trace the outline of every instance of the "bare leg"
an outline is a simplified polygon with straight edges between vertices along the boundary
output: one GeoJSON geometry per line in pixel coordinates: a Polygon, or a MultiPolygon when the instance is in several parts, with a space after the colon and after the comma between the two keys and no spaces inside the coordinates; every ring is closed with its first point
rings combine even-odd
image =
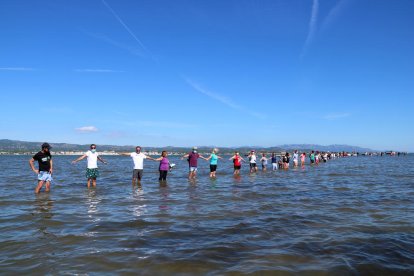
{"type": "Polygon", "coordinates": [[[46,187],[45,192],[50,192],[50,181],[47,181],[46,183],[46,187]]]}
{"type": "Polygon", "coordinates": [[[93,187],[96,187],[96,178],[94,178],[93,180],[92,178],[92,183],[93,187]]]}
{"type": "Polygon", "coordinates": [[[41,188],[42,188],[44,181],[38,181],[38,184],[35,190],[35,193],[38,194],[39,193],[41,188]]]}
{"type": "Polygon", "coordinates": [[[132,178],[132,185],[135,186],[137,178],[136,180],[136,178],[132,178]]]}
{"type": "Polygon", "coordinates": [[[90,187],[91,178],[88,178],[87,185],[88,190],[90,187]]]}

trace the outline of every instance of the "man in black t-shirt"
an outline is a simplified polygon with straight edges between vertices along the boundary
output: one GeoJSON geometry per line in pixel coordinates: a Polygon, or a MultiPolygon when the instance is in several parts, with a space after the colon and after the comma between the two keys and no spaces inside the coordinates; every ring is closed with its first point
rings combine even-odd
{"type": "Polygon", "coordinates": [[[50,191],[50,184],[52,180],[53,165],[52,158],[50,151],[51,147],[47,142],[42,145],[42,150],[40,151],[31,158],[29,162],[31,168],[38,176],[38,183],[34,193],[39,193],[44,183],[46,183],[45,191],[48,192],[50,191]],[[37,161],[39,169],[37,171],[34,165],[34,161],[37,161]]]}

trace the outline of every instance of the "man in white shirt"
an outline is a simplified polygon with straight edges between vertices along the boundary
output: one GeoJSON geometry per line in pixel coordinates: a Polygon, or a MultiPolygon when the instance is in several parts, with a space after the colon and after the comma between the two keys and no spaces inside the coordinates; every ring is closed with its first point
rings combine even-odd
{"type": "Polygon", "coordinates": [[[134,162],[134,166],[132,178],[132,183],[134,186],[137,181],[138,181],[138,185],[139,184],[142,178],[143,172],[143,167],[144,159],[155,160],[155,159],[148,156],[141,152],[141,147],[137,146],[135,150],[137,150],[135,152],[131,153],[120,153],[120,155],[126,156],[130,156],[134,162]]]}
{"type": "Polygon", "coordinates": [[[96,187],[96,180],[99,175],[98,167],[97,164],[97,160],[105,164],[107,164],[107,162],[102,159],[96,151],[96,146],[97,145],[93,144],[90,146],[90,150],[89,150],[82,156],[72,162],[72,164],[74,164],[81,160],[85,158],[87,158],[87,163],[86,176],[88,180],[87,183],[88,190],[90,187],[90,182],[92,181],[93,188],[94,187],[96,187]]]}

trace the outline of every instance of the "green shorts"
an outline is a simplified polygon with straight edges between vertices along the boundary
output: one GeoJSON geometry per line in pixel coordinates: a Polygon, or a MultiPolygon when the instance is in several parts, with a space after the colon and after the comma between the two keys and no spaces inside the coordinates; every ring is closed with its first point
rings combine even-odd
{"type": "Polygon", "coordinates": [[[97,168],[91,169],[87,168],[86,171],[86,178],[91,179],[89,178],[95,179],[99,176],[99,172],[97,168]]]}

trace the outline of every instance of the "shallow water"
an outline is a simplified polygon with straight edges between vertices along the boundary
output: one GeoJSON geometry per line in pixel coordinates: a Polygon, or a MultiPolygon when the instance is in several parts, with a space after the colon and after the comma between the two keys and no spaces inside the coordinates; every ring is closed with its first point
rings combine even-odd
{"type": "Polygon", "coordinates": [[[52,274],[97,274],[103,273],[160,275],[165,274],[293,274],[298,273],[319,274],[414,274],[414,155],[401,157],[357,157],[338,159],[316,166],[250,175],[245,164],[239,178],[232,177],[232,163],[228,161],[220,162],[216,181],[209,179],[207,162],[200,160],[199,178],[195,181],[187,181],[187,163],[176,158],[169,159],[178,165],[169,175],[167,185],[159,185],[156,162],[146,160],[142,188],[131,185],[132,161],[129,157],[106,157],[110,165],[101,165],[97,189],[86,190],[85,170],[86,162],[82,161],[75,165],[69,163],[76,157],[54,156],[55,172],[51,193],[34,194],[36,180],[28,165],[29,156],[0,156],[0,164],[3,169],[0,174],[0,272],[7,274],[25,273],[52,274]]]}

